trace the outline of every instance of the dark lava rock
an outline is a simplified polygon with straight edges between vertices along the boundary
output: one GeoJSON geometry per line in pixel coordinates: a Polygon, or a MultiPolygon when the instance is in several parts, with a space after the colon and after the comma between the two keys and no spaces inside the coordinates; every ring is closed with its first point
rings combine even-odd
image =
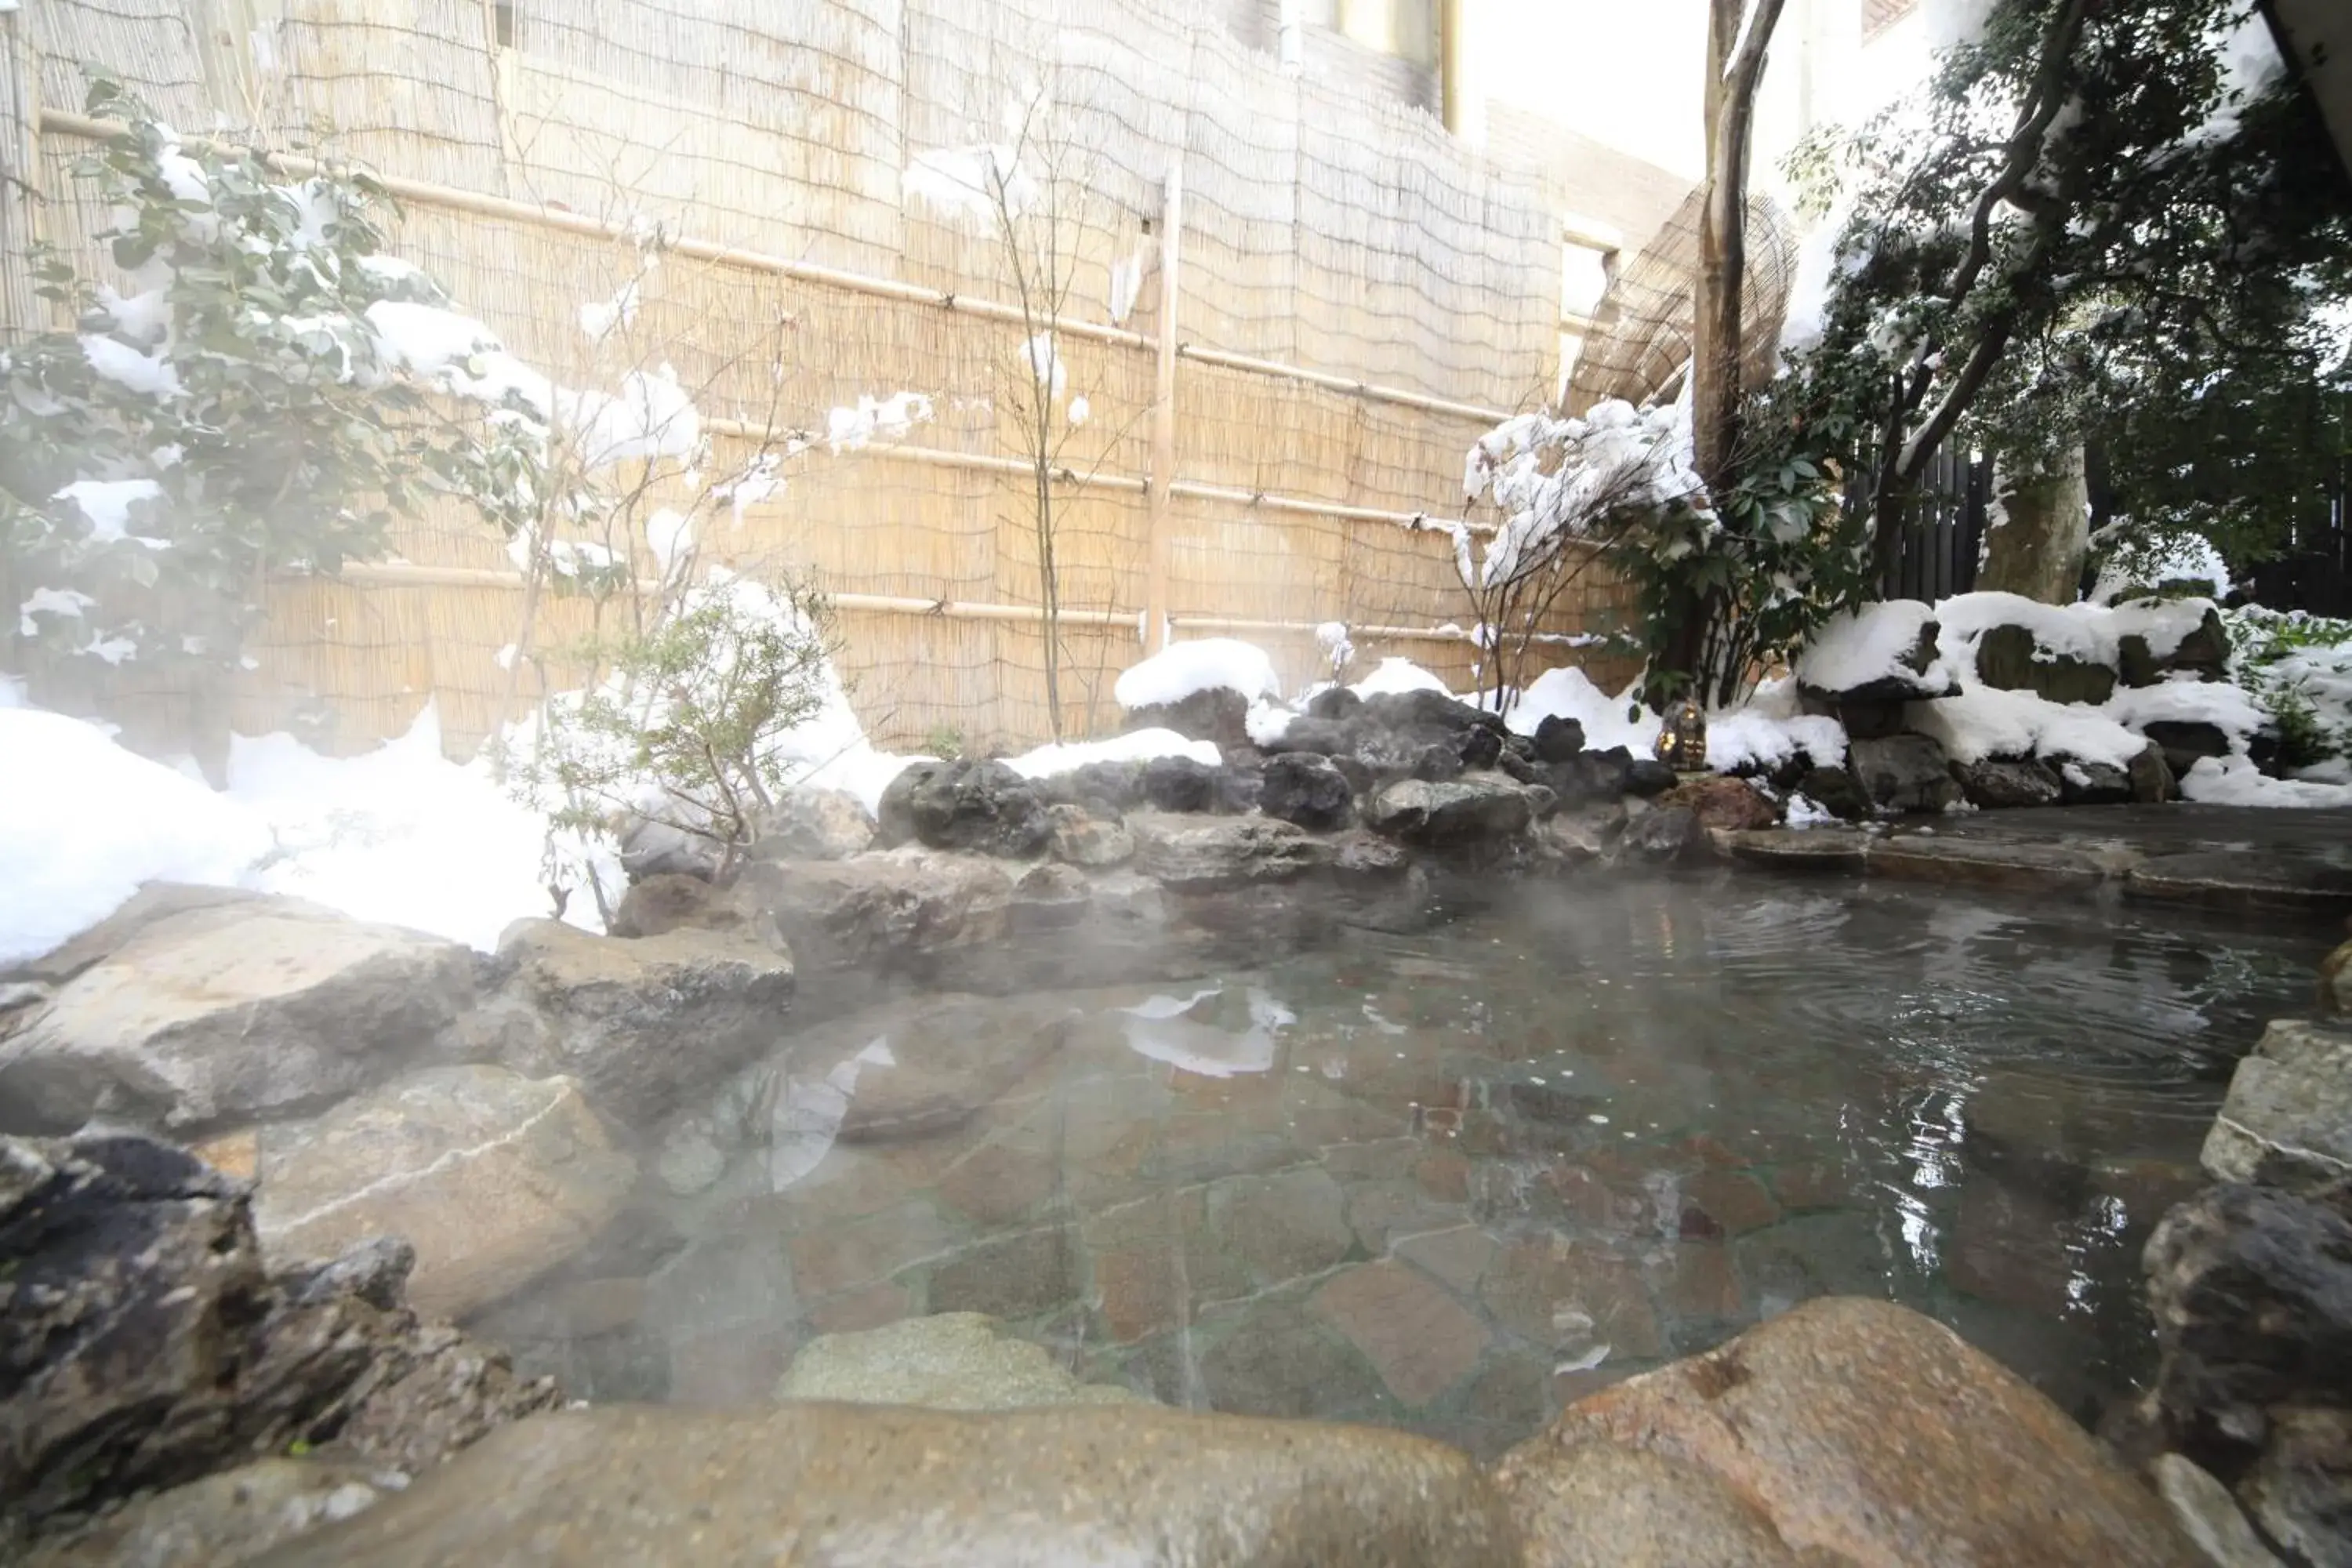
{"type": "Polygon", "coordinates": [[[412,1256],[401,1243],[371,1242],[335,1262],[272,1279],[266,1272],[249,1210],[249,1190],[175,1147],[134,1134],[85,1134],[65,1142],[0,1139],[0,1389],[8,1439],[0,1451],[0,1543],[76,1520],[139,1490],[175,1486],[295,1445],[333,1442],[356,1457],[415,1473],[503,1423],[558,1403],[552,1384],[515,1379],[503,1357],[444,1327],[423,1325],[398,1301],[412,1256]]]}
{"type": "Polygon", "coordinates": [[[1481,727],[1464,731],[1460,734],[1457,753],[1466,770],[1487,770],[1495,767],[1504,750],[1502,732],[1496,730],[1481,727]]]}
{"type": "Polygon", "coordinates": [[[2231,1184],[2215,1186],[2171,1210],[2150,1238],[2144,1258],[2162,1358],[2148,1404],[2170,1442],[2217,1476],[2233,1478],[2268,1441],[2276,1407],[2352,1406],[2352,1199],[2342,1185],[2308,1198],[2265,1187],[2231,1184]]]}
{"type": "Polygon", "coordinates": [[[1431,728],[1452,731],[1483,728],[1501,733],[1505,728],[1499,716],[1462,702],[1446,694],[1426,689],[1407,691],[1377,695],[1364,700],[1362,718],[1365,722],[1389,730],[1416,730],[1431,728]]]}
{"type": "Polygon", "coordinates": [[[1540,721],[1533,736],[1536,759],[1545,763],[1563,763],[1572,760],[1585,749],[1586,738],[1580,721],[1551,714],[1540,721]]]}
{"type": "Polygon", "coordinates": [[[1152,759],[1145,764],[1142,784],[1144,800],[1155,810],[1181,813],[1204,812],[1213,809],[1217,798],[1217,770],[1188,757],[1171,756],[1152,759]]]}
{"type": "Polygon", "coordinates": [[[1364,700],[1356,692],[1348,687],[1333,685],[1317,692],[1307,702],[1307,714],[1315,720],[1334,721],[1346,720],[1359,713],[1364,706],[1364,700]]]}
{"type": "Polygon", "coordinates": [[[1641,858],[1655,862],[1666,863],[1700,858],[1708,854],[1709,839],[1696,812],[1685,806],[1668,806],[1648,810],[1628,821],[1620,843],[1624,850],[1641,858]]]}
{"type": "Polygon", "coordinates": [[[1263,749],[1268,753],[1307,752],[1327,755],[1344,753],[1351,749],[1357,736],[1351,725],[1341,721],[1307,717],[1292,720],[1281,735],[1267,742],[1263,749]]]}
{"type": "Polygon", "coordinates": [[[1807,712],[1820,711],[1836,717],[1851,739],[1885,739],[1903,732],[1907,699],[1900,697],[1871,700],[1844,697],[1819,703],[1804,702],[1807,712]]]}
{"type": "Polygon", "coordinates": [[[1213,809],[1221,813],[1237,815],[1257,809],[1264,786],[1264,765],[1256,762],[1247,765],[1229,764],[1215,771],[1213,809]]]}
{"type": "Polygon", "coordinates": [[[1864,819],[1873,814],[1870,800],[1851,771],[1843,767],[1813,767],[1803,773],[1794,782],[1793,790],[1845,822],[1864,819]]]}
{"type": "Polygon", "coordinates": [[[2053,758],[2062,781],[2062,801],[2066,805],[2121,804],[2132,801],[2136,797],[2131,777],[2126,771],[2107,763],[2053,758]]]}
{"type": "Polygon", "coordinates": [[[1515,749],[1505,747],[1496,759],[1494,766],[1507,776],[1523,784],[1536,784],[1544,775],[1538,764],[1515,749]]]}
{"type": "Polygon", "coordinates": [[[1426,740],[1411,733],[1389,730],[1375,730],[1358,735],[1352,753],[1376,779],[1415,779],[1426,782],[1441,782],[1459,776],[1465,769],[1458,743],[1426,740]]]}
{"type": "Polygon", "coordinates": [[[887,847],[914,840],[933,848],[961,849],[1018,858],[1041,854],[1050,841],[1052,828],[1040,791],[1002,762],[964,762],[919,763],[906,768],[887,785],[879,803],[879,842],[887,847]]]}
{"type": "Polygon", "coordinates": [[[1352,814],[1353,793],[1344,774],[1328,758],[1307,753],[1288,753],[1270,759],[1265,770],[1259,808],[1269,816],[1314,830],[1330,830],[1344,826],[1352,814]]]}
{"type": "Polygon", "coordinates": [[[1553,788],[1564,802],[1616,801],[1628,792],[1634,760],[1625,748],[1616,747],[1585,752],[1566,762],[1549,765],[1543,770],[1542,781],[1553,788]]]}
{"type": "Polygon", "coordinates": [[[1352,792],[1360,797],[1370,792],[1375,781],[1372,770],[1353,754],[1333,754],[1328,758],[1348,783],[1352,792]]]}
{"type": "Polygon", "coordinates": [[[844,858],[868,848],[876,833],[875,821],[856,797],[841,791],[808,788],[787,791],[758,824],[755,852],[767,859],[824,860],[844,858]]]}
{"type": "Polygon", "coordinates": [[[1176,703],[1148,705],[1127,711],[1123,722],[1123,732],[1156,728],[1169,729],[1190,739],[1212,741],[1222,748],[1248,744],[1246,723],[1248,702],[1240,691],[1225,687],[1216,687],[1196,691],[1176,703]]]}
{"type": "Polygon", "coordinates": [[[1989,686],[1998,689],[2029,689],[2053,702],[2102,704],[2113,697],[2118,672],[2105,665],[2042,649],[2029,626],[2007,625],[1990,627],[1979,639],[1975,658],[1979,676],[1989,686]]]}
{"type": "Polygon", "coordinates": [[[1960,787],[1951,776],[1943,750],[1933,739],[1916,734],[1905,734],[1881,740],[1857,740],[1850,745],[1851,769],[1868,797],[1879,810],[1907,812],[1941,812],[1961,798],[1960,787]]]}
{"type": "Polygon", "coordinates": [[[1658,796],[1675,787],[1679,780],[1675,771],[1654,758],[1633,758],[1626,771],[1624,788],[1627,793],[1645,798],[1658,796]]]}
{"type": "Polygon", "coordinates": [[[2204,721],[2153,721],[2142,726],[2142,733],[2160,750],[2163,760],[2176,776],[2187,773],[2198,759],[2209,757],[2220,758],[2231,753],[2230,737],[2218,726],[2204,721]]]}
{"type": "Polygon", "coordinates": [[[2040,762],[2030,759],[2020,761],[1989,759],[1974,763],[1954,763],[1951,769],[1970,804],[1986,808],[2047,806],[2059,803],[2063,786],[2056,772],[2040,762]]]}

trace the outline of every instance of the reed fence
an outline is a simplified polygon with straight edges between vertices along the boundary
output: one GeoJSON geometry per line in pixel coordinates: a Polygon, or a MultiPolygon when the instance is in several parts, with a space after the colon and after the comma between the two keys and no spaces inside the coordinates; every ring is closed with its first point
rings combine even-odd
{"type": "MultiPolygon", "coordinates": [[[[8,160],[28,185],[0,205],[0,260],[37,238],[89,255],[103,221],[69,174],[103,126],[79,114],[89,68],[109,69],[176,125],[260,138],[298,171],[308,155],[362,159],[404,204],[392,247],[563,385],[607,385],[626,370],[668,366],[700,405],[715,474],[866,395],[925,393],[935,414],[898,440],[835,452],[820,440],[785,463],[782,489],[729,517],[701,542],[709,559],[803,574],[833,598],[856,705],[879,743],[983,748],[1033,743],[1049,730],[1033,481],[1005,391],[1029,331],[988,216],[909,193],[906,172],[923,154],[1003,140],[1008,107],[1050,101],[1064,140],[1085,153],[1090,216],[1072,242],[1077,281],[1052,324],[1070,396],[1087,406],[1054,457],[1062,721],[1076,734],[1115,726],[1110,683],[1155,636],[1242,635],[1268,647],[1287,682],[1318,674],[1318,624],[1346,624],[1362,665],[1393,652],[1465,687],[1479,658],[1443,523],[1460,516],[1463,453],[1487,425],[1545,400],[1559,373],[1562,235],[1537,174],[1483,161],[1417,109],[1357,100],[1245,48],[1191,0],[40,0],[0,17],[9,48],[8,160]],[[592,340],[580,313],[637,281],[637,310],[625,326],[592,340]]],[[[404,730],[430,696],[453,752],[478,745],[510,700],[524,584],[495,536],[453,513],[404,526],[394,560],[276,584],[236,722],[346,750],[404,730]]],[[[1626,593],[1597,569],[1556,607],[1547,654],[1582,663],[1568,637],[1619,626],[1626,593]]],[[[584,633],[588,606],[558,599],[535,619],[534,647],[584,633]]],[[[130,681],[125,708],[168,714],[178,695],[130,681]]],[[[41,320],[14,283],[0,297],[12,331],[41,320]]]]}

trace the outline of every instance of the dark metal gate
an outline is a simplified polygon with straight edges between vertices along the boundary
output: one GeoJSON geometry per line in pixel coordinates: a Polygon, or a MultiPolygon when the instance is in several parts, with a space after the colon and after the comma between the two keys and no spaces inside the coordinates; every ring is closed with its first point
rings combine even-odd
{"type": "MultiPolygon", "coordinates": [[[[1883,596],[1932,602],[1974,589],[1990,497],[1990,463],[1948,444],[1934,455],[1910,500],[1898,549],[1880,584],[1883,596]]],[[[1869,504],[1865,494],[1859,504],[1869,504]]]]}

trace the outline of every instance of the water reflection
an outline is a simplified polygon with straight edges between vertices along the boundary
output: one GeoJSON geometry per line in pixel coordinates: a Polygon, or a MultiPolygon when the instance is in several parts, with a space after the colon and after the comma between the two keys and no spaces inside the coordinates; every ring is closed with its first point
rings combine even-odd
{"type": "Polygon", "coordinates": [[[556,1279],[486,1327],[592,1397],[764,1397],[794,1348],[814,1335],[950,1310],[991,1312],[1081,1374],[1176,1404],[1393,1423],[1488,1450],[1525,1434],[1563,1402],[1830,1290],[1894,1297],[1939,1316],[2080,1410],[2118,1392],[2141,1368],[2146,1342],[2136,1256],[2154,1218],[2194,1181],[2197,1149],[2221,1089],[2210,1064],[2247,1047],[2266,1014],[2300,1002],[2315,938],[2186,933],[2126,914],[1884,891],[1796,892],[1736,884],[1609,889],[1504,910],[1419,940],[1361,934],[1329,951],[1198,983],[964,1005],[843,1026],[790,1048],[684,1122],[724,1169],[650,1194],[636,1249],[605,1247],[590,1279],[556,1279]],[[644,1312],[624,1327],[575,1335],[551,1303],[643,1275],[644,1312]]]}

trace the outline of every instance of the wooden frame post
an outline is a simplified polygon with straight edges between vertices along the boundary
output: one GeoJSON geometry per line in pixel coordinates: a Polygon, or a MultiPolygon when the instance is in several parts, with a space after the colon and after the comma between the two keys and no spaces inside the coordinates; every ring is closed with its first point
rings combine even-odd
{"type": "Polygon", "coordinates": [[[1168,591],[1171,517],[1176,466],[1177,369],[1180,358],[1179,315],[1181,284],[1182,183],[1181,160],[1171,163],[1165,177],[1160,226],[1160,287],[1158,361],[1151,434],[1150,478],[1148,496],[1149,547],[1144,646],[1148,654],[1167,647],[1170,616],[1168,591]]]}
{"type": "Polygon", "coordinates": [[[31,263],[42,234],[39,90],[40,67],[28,20],[20,8],[0,14],[0,343],[37,334],[49,325],[49,306],[36,294],[31,263]]]}

